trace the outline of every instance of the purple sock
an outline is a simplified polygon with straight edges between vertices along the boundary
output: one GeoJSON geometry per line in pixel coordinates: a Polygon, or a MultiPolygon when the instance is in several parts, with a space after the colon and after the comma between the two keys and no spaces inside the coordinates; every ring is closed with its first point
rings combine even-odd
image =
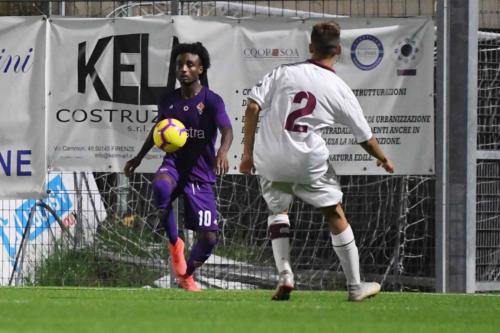
{"type": "Polygon", "coordinates": [[[173,246],[175,244],[178,238],[178,229],[174,218],[173,211],[172,209],[169,209],[167,214],[164,214],[164,215],[160,217],[160,221],[165,229],[170,242],[173,246]]]}
{"type": "Polygon", "coordinates": [[[193,246],[190,253],[189,257],[187,261],[187,275],[192,275],[196,268],[201,266],[210,256],[214,247],[217,243],[217,235],[213,232],[207,232],[202,235],[202,237],[198,237],[197,242],[193,246]]]}
{"type": "Polygon", "coordinates": [[[178,232],[174,217],[172,208],[171,203],[171,194],[173,190],[172,183],[166,178],[162,177],[158,177],[153,180],[153,199],[156,206],[159,210],[159,214],[160,222],[165,229],[170,242],[173,246],[176,242],[178,237],[178,232]]]}

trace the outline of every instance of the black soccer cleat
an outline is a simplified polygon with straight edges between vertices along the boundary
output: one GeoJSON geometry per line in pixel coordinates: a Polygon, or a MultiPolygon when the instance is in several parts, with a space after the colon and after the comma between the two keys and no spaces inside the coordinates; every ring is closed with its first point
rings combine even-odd
{"type": "Polygon", "coordinates": [[[290,299],[290,295],[293,289],[293,287],[287,286],[279,286],[276,291],[274,295],[272,296],[272,300],[277,301],[285,301],[290,299]]]}

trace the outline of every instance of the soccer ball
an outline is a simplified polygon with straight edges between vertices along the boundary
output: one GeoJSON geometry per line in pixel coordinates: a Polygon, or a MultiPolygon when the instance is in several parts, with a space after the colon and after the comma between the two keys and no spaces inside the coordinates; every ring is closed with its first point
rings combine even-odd
{"type": "Polygon", "coordinates": [[[186,129],[182,122],[176,119],[171,118],[167,118],[162,120],[155,126],[153,134],[153,139],[156,146],[164,151],[168,153],[172,153],[183,147],[187,140],[188,134],[186,129]]]}

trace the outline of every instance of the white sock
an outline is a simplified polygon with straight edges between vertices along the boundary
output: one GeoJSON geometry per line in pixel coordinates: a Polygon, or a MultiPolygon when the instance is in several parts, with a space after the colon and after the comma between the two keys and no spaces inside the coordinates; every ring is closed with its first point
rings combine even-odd
{"type": "Polygon", "coordinates": [[[268,221],[268,227],[272,236],[271,238],[272,248],[276,266],[279,273],[284,271],[288,271],[292,273],[290,262],[290,247],[289,242],[290,226],[289,219],[287,214],[277,214],[269,216],[268,221]]]}
{"type": "Polygon", "coordinates": [[[335,251],[340,260],[341,265],[347,280],[347,285],[356,285],[360,284],[359,259],[358,249],[356,245],[352,229],[349,224],[346,230],[337,235],[331,234],[332,243],[335,251]]]}
{"type": "Polygon", "coordinates": [[[289,251],[289,238],[280,238],[272,240],[272,248],[276,266],[279,273],[284,271],[288,271],[292,273],[290,262],[289,251]]]}

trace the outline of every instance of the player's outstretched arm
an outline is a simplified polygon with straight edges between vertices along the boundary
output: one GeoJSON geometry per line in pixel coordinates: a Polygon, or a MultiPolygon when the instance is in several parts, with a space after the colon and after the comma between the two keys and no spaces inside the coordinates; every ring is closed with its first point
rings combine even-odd
{"type": "Polygon", "coordinates": [[[244,143],[243,156],[240,165],[239,169],[241,173],[246,174],[251,174],[254,172],[253,155],[253,151],[255,136],[258,120],[259,113],[261,109],[259,105],[252,99],[248,99],[247,106],[245,113],[244,130],[244,137],[243,139],[244,143]]]}
{"type": "Polygon", "coordinates": [[[394,173],[394,166],[391,160],[385,156],[376,138],[373,135],[369,140],[359,143],[369,154],[377,159],[377,166],[382,166],[386,171],[390,173],[394,173]]]}
{"type": "Polygon", "coordinates": [[[131,177],[135,171],[135,169],[139,166],[142,161],[144,157],[154,145],[153,135],[154,129],[154,125],[153,127],[149,133],[141,149],[137,155],[133,158],[126,162],[124,169],[124,172],[127,177],[131,177]]]}
{"type": "Polygon", "coordinates": [[[233,140],[233,131],[231,127],[226,127],[221,129],[220,128],[221,136],[221,144],[216,156],[215,165],[215,171],[217,175],[222,175],[226,174],[229,170],[229,164],[227,156],[228,152],[233,140]]]}

